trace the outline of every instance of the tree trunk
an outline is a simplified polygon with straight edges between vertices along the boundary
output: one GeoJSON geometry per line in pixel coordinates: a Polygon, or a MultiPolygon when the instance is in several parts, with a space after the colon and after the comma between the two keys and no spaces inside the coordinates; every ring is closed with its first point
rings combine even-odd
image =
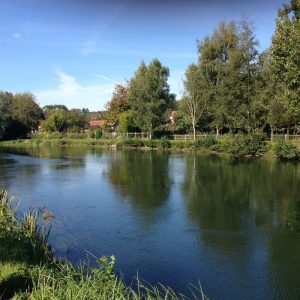
{"type": "Polygon", "coordinates": [[[274,129],[271,125],[271,141],[273,141],[274,137],[274,129]]]}
{"type": "Polygon", "coordinates": [[[196,131],[195,126],[195,122],[194,120],[192,125],[193,127],[193,138],[195,142],[196,139],[196,131]]]}
{"type": "Polygon", "coordinates": [[[152,139],[153,131],[152,127],[153,128],[152,123],[151,122],[149,134],[150,139],[152,139]]]}

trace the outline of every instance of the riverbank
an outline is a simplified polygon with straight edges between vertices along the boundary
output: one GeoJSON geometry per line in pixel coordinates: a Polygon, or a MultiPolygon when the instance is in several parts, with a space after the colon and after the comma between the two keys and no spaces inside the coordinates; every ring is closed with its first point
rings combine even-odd
{"type": "MultiPolygon", "coordinates": [[[[9,199],[6,191],[0,191],[0,299],[90,299],[137,299],[186,299],[183,295],[178,295],[168,287],[160,286],[159,288],[144,285],[141,281],[137,279],[134,288],[126,286],[122,280],[114,273],[114,266],[115,260],[114,256],[99,258],[98,263],[98,268],[93,268],[85,264],[76,267],[66,260],[59,260],[55,257],[53,249],[48,243],[49,227],[53,215],[44,209],[37,211],[31,210],[28,214],[20,215],[17,211],[15,201],[9,199]]],[[[206,299],[205,295],[199,290],[195,299],[206,299]]]]}
{"type": "Polygon", "coordinates": [[[169,140],[165,138],[151,140],[138,138],[108,139],[102,138],[98,139],[90,138],[40,138],[22,139],[0,142],[0,147],[28,148],[43,147],[79,147],[98,148],[121,149],[137,149],[145,151],[150,150],[155,150],[177,152],[195,152],[204,154],[219,155],[232,155],[238,157],[258,158],[260,157],[277,158],[283,160],[300,160],[300,150],[299,143],[295,142],[287,142],[283,141],[275,142],[265,141],[261,135],[240,135],[229,135],[218,140],[211,137],[194,141],[190,140],[169,140]]]}

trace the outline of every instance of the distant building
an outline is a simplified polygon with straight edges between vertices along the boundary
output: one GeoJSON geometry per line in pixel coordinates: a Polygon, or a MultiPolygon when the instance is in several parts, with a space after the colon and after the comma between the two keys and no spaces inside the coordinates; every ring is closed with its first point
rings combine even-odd
{"type": "Polygon", "coordinates": [[[106,120],[93,120],[89,121],[89,127],[102,127],[106,125],[106,120]]]}

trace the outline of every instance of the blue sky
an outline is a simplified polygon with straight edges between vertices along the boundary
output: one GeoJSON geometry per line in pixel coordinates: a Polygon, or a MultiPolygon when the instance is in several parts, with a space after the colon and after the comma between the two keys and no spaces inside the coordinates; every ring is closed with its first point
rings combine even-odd
{"type": "Polygon", "coordinates": [[[196,39],[200,40],[211,33],[221,20],[239,20],[242,14],[250,17],[254,23],[256,36],[260,42],[260,49],[264,49],[270,45],[271,37],[275,29],[275,20],[278,9],[284,1],[278,0],[227,1],[215,0],[206,1],[198,0],[122,0],[100,1],[102,0],[0,0],[0,89],[15,92],[29,91],[36,95],[38,103],[42,106],[49,104],[63,104],[70,108],[78,108],[87,107],[91,110],[101,110],[109,99],[116,83],[122,83],[131,78],[142,59],[147,63],[155,57],[170,69],[169,83],[173,92],[179,95],[182,88],[182,78],[188,65],[197,61],[196,48],[196,39]]]}

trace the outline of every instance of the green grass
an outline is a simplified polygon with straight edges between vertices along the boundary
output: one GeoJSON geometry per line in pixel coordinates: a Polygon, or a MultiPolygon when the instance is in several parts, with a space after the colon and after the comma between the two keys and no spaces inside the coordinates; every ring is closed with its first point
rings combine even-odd
{"type": "MultiPolygon", "coordinates": [[[[114,269],[115,260],[114,256],[108,257],[103,257],[98,260],[98,268],[93,268],[86,264],[74,266],[69,261],[60,261],[55,258],[51,247],[48,243],[48,224],[53,216],[45,210],[32,211],[22,216],[18,215],[16,202],[9,199],[6,192],[0,190],[0,299],[39,300],[48,299],[71,300],[75,299],[86,300],[100,299],[105,300],[119,300],[123,299],[134,300],[145,299],[149,300],[172,299],[188,299],[184,296],[177,294],[171,289],[162,285],[155,287],[145,284],[141,280],[136,279],[134,288],[125,285],[123,281],[115,274],[114,269]]],[[[193,299],[207,299],[200,288],[193,287],[193,299]]]]}
{"type": "MultiPolygon", "coordinates": [[[[98,139],[90,138],[72,138],[68,137],[58,138],[41,138],[23,139],[8,141],[0,141],[0,147],[27,148],[52,147],[105,148],[132,149],[165,151],[178,152],[194,152],[208,154],[231,155],[241,157],[265,157],[276,158],[286,160],[295,158],[290,154],[279,152],[277,144],[283,145],[280,149],[285,149],[288,147],[282,147],[293,143],[284,141],[278,142],[273,142],[265,141],[258,135],[249,136],[240,134],[238,135],[228,135],[217,141],[212,138],[203,139],[195,141],[189,140],[167,140],[166,138],[149,140],[150,139],[130,138],[122,138],[110,139],[102,138],[98,139]]],[[[293,142],[295,145],[300,143],[293,142]]]]}

